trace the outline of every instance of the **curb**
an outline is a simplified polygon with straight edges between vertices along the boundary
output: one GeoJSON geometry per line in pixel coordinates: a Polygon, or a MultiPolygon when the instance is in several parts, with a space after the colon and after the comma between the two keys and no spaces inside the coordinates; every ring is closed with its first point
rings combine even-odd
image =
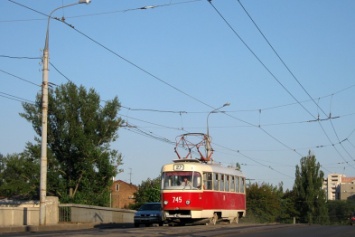
{"type": "Polygon", "coordinates": [[[25,232],[40,232],[51,231],[70,230],[74,230],[87,229],[96,228],[94,227],[98,225],[97,224],[91,223],[74,223],[72,224],[67,223],[63,224],[49,225],[39,226],[35,226],[31,225],[25,226],[0,226],[0,234],[8,233],[25,232]]]}

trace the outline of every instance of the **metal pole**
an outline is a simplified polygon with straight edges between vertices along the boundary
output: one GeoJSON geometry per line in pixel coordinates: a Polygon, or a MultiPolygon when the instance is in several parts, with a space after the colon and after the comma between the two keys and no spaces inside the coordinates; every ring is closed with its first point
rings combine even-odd
{"type": "Polygon", "coordinates": [[[40,174],[40,199],[39,222],[40,225],[46,225],[46,202],[47,180],[47,131],[48,109],[48,75],[49,69],[48,71],[49,59],[49,30],[50,20],[52,15],[56,10],[76,5],[82,3],[90,3],[91,0],[81,0],[75,3],[59,7],[53,10],[48,16],[45,44],[43,52],[43,56],[42,61],[43,65],[42,76],[42,122],[41,145],[41,151],[40,174]]]}
{"type": "Polygon", "coordinates": [[[226,102],[228,103],[226,103],[222,106],[213,110],[212,111],[208,113],[207,118],[207,132],[206,136],[207,134],[206,149],[206,158],[208,159],[211,153],[211,138],[209,134],[209,118],[210,114],[220,112],[218,111],[222,108],[230,105],[230,103],[226,102]]]}

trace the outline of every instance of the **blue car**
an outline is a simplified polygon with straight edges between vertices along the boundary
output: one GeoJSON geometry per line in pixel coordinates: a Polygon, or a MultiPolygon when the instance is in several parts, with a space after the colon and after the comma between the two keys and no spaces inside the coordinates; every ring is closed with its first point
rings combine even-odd
{"type": "Polygon", "coordinates": [[[149,226],[153,224],[157,224],[161,226],[163,225],[165,219],[163,216],[162,207],[160,202],[150,202],[142,205],[135,214],[134,217],[134,227],[138,227],[142,224],[146,225],[144,226],[149,226]]]}

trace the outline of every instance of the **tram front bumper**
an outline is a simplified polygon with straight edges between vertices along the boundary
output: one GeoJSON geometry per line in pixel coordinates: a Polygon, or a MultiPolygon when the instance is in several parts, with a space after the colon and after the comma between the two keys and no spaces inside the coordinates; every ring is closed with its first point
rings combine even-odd
{"type": "Polygon", "coordinates": [[[192,218],[191,212],[189,211],[174,210],[172,211],[165,211],[165,217],[168,218],[192,218]]]}

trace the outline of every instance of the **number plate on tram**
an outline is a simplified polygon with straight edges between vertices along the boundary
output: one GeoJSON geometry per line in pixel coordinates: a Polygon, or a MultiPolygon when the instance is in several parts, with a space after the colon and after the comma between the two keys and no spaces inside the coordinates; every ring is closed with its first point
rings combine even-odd
{"type": "Polygon", "coordinates": [[[184,165],[180,164],[175,164],[173,168],[175,171],[180,171],[184,170],[184,165]]]}

